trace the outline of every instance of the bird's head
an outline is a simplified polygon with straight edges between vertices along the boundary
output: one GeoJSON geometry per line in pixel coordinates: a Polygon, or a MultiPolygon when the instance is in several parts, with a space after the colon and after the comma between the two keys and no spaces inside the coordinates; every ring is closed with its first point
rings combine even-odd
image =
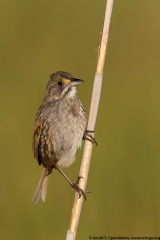
{"type": "Polygon", "coordinates": [[[44,101],[48,100],[49,101],[56,101],[62,99],[67,96],[74,96],[76,93],[76,86],[84,82],[83,80],[77,79],[75,78],[70,74],[66,72],[62,71],[59,71],[54,73],[49,77],[51,78],[47,85],[45,94],[44,101]]]}

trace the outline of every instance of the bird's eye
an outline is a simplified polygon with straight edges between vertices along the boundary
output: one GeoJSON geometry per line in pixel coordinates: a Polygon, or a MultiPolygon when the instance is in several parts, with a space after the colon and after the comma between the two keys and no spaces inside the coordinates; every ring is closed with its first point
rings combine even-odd
{"type": "Polygon", "coordinates": [[[63,84],[60,80],[58,83],[59,87],[60,86],[63,84]]]}

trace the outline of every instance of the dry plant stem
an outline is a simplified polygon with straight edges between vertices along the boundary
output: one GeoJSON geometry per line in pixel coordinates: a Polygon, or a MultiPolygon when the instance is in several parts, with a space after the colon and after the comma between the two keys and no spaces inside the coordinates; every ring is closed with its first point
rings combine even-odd
{"type": "MultiPolygon", "coordinates": [[[[107,2],[105,16],[102,35],[97,65],[97,68],[94,80],[94,84],[93,88],[91,104],[89,118],[88,125],[88,129],[90,130],[94,130],[97,116],[100,97],[101,91],[102,82],[105,59],[106,52],[108,41],[109,34],[109,30],[111,18],[113,3],[114,0],[108,0],[107,2]]],[[[67,232],[66,240],[75,240],[78,225],[83,201],[83,197],[79,198],[77,193],[75,193],[75,197],[73,206],[72,211],[70,226],[68,231],[67,232]]],[[[86,140],[84,150],[83,157],[80,169],[79,176],[81,176],[84,178],[81,178],[79,186],[83,189],[86,189],[86,187],[88,175],[90,164],[93,145],[91,142],[87,141],[86,140]]]]}

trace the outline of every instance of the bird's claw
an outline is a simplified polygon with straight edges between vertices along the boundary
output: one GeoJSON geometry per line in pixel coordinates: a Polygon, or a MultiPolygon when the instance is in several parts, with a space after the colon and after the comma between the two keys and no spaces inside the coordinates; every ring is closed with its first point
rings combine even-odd
{"type": "Polygon", "coordinates": [[[76,190],[79,195],[79,199],[83,194],[83,196],[86,202],[86,196],[84,191],[79,187],[77,183],[73,183],[72,186],[75,190],[75,192],[76,190]]]}
{"type": "Polygon", "coordinates": [[[91,130],[86,130],[84,133],[83,139],[86,140],[87,140],[94,144],[94,142],[97,146],[98,145],[95,138],[90,134],[96,132],[91,130]]]}
{"type": "Polygon", "coordinates": [[[75,190],[75,192],[76,190],[79,195],[79,199],[83,194],[83,196],[86,202],[86,196],[84,191],[80,188],[78,184],[79,184],[80,179],[84,177],[80,176],[78,176],[76,183],[73,183],[72,186],[75,190]]]}

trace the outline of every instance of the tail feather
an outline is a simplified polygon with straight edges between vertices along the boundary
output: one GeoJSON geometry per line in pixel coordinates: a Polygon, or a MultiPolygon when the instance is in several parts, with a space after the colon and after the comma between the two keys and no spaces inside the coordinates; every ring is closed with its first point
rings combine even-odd
{"type": "Polygon", "coordinates": [[[40,198],[41,197],[44,202],[45,202],[47,190],[48,177],[47,173],[48,175],[48,170],[45,168],[43,171],[37,187],[32,200],[32,204],[36,204],[40,198]]]}
{"type": "Polygon", "coordinates": [[[42,197],[43,202],[45,202],[47,192],[48,180],[48,175],[47,175],[44,180],[43,183],[41,194],[41,199],[42,197]]]}

